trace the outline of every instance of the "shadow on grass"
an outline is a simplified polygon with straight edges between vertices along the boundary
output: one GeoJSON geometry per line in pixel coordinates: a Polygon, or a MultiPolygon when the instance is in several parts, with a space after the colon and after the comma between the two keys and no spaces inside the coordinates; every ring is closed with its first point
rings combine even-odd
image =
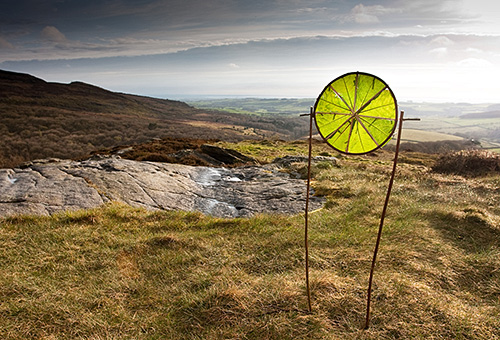
{"type": "Polygon", "coordinates": [[[456,246],[464,250],[469,253],[482,253],[494,247],[500,247],[500,228],[491,224],[485,213],[480,210],[474,209],[466,209],[462,211],[454,212],[433,211],[429,212],[427,218],[431,223],[431,227],[439,231],[445,239],[451,242],[456,246]]]}
{"type": "Polygon", "coordinates": [[[444,239],[465,252],[463,256],[454,259],[453,268],[453,272],[456,273],[456,277],[450,278],[450,284],[454,285],[458,288],[468,291],[478,296],[483,299],[486,298],[496,302],[500,293],[500,270],[498,270],[498,259],[496,254],[500,246],[500,229],[490,221],[485,213],[476,209],[464,209],[466,210],[455,212],[446,212],[438,211],[430,212],[428,218],[433,228],[440,232],[444,239]]]}

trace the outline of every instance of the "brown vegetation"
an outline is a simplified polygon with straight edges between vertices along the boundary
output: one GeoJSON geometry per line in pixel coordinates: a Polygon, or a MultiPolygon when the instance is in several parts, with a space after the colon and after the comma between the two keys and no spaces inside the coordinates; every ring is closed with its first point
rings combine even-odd
{"type": "Polygon", "coordinates": [[[480,176],[500,171],[500,155],[484,150],[465,150],[444,155],[438,159],[432,169],[436,172],[451,174],[456,174],[471,177],[480,176]]]}
{"type": "MultiPolygon", "coordinates": [[[[440,141],[418,142],[405,142],[401,143],[400,150],[432,154],[439,154],[452,152],[467,149],[474,149],[480,147],[477,143],[472,140],[442,140],[440,141]]],[[[388,145],[386,149],[394,149],[394,145],[388,145]]]]}
{"type": "Polygon", "coordinates": [[[111,92],[91,85],[78,82],[67,84],[49,83],[29,75],[10,72],[0,70],[0,167],[11,167],[28,160],[50,157],[67,158],[75,158],[97,149],[112,147],[125,144],[140,143],[161,137],[187,137],[206,139],[220,139],[234,141],[249,139],[274,138],[295,138],[306,134],[307,127],[300,118],[271,118],[214,111],[199,110],[181,102],[111,92]]]}
{"type": "Polygon", "coordinates": [[[140,161],[164,162],[198,166],[217,166],[221,165],[229,167],[239,166],[256,163],[255,159],[246,156],[234,150],[212,145],[218,141],[212,140],[165,137],[167,138],[157,139],[145,143],[134,145],[126,145],[105,149],[97,150],[88,155],[81,157],[82,161],[95,155],[118,155],[123,158],[140,161]]]}

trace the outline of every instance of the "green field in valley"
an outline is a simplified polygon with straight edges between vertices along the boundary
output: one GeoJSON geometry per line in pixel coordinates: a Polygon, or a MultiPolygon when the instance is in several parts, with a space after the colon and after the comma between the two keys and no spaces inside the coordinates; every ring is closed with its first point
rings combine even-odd
{"type": "MultiPolygon", "coordinates": [[[[484,148],[500,148],[500,118],[470,118],[471,114],[497,109],[498,105],[484,104],[444,103],[423,103],[403,102],[399,104],[400,110],[404,110],[406,118],[420,118],[420,121],[407,121],[404,126],[403,141],[421,142],[450,141],[464,139],[468,140],[473,139],[481,143],[484,148]],[[462,118],[465,114],[467,118],[462,118]]],[[[196,107],[231,111],[236,113],[269,116],[295,116],[309,112],[310,107],[314,104],[315,99],[309,98],[234,98],[230,99],[210,99],[188,103],[196,107]]]]}

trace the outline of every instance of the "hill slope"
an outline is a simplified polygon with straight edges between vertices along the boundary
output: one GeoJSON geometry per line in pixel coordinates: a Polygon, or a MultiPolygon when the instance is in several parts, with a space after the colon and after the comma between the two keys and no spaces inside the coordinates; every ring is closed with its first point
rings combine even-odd
{"type": "Polygon", "coordinates": [[[492,119],[496,118],[496,119],[500,118],[500,110],[495,110],[493,111],[488,111],[475,113],[471,113],[459,116],[461,117],[459,118],[466,119],[492,119]]]}
{"type": "Polygon", "coordinates": [[[306,133],[306,127],[300,119],[281,118],[277,119],[267,118],[216,111],[196,109],[182,102],[112,92],[95,86],[79,82],[69,84],[49,83],[30,75],[0,70],[0,167],[11,167],[28,160],[49,157],[70,158],[86,154],[96,149],[130,143],[142,142],[158,137],[191,137],[209,139],[239,140],[257,138],[281,138],[296,137],[306,133]]]}

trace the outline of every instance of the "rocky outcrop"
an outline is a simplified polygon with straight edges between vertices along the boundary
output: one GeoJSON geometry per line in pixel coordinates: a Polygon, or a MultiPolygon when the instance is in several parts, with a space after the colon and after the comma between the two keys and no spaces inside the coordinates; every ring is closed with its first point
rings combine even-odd
{"type": "MultiPolygon", "coordinates": [[[[196,167],[178,164],[136,161],[123,159],[117,156],[97,157],[82,161],[59,160],[55,159],[32,162],[20,168],[12,169],[0,169],[0,216],[6,216],[20,213],[44,215],[66,210],[97,207],[109,201],[123,202],[132,206],[153,209],[196,211],[220,217],[231,217],[248,216],[263,212],[289,214],[295,214],[303,211],[305,202],[305,181],[291,178],[286,172],[280,171],[276,165],[260,166],[249,166],[236,168],[196,167]]],[[[319,208],[323,202],[323,198],[311,197],[311,209],[319,208]]]]}
{"type": "Polygon", "coordinates": [[[144,161],[162,162],[201,166],[216,166],[233,167],[247,165],[257,165],[258,161],[235,150],[224,148],[206,143],[206,141],[200,139],[178,138],[173,138],[168,137],[161,139],[155,139],[147,143],[136,145],[121,146],[109,149],[95,151],[92,155],[118,155],[122,158],[133,160],[144,161]]]}
{"type": "MultiPolygon", "coordinates": [[[[304,163],[308,162],[308,157],[304,156],[283,156],[285,157],[281,157],[274,159],[272,163],[276,165],[281,167],[288,168],[292,166],[293,164],[298,163],[304,163]]],[[[314,163],[323,162],[327,162],[332,164],[330,165],[336,166],[338,165],[337,158],[333,157],[321,156],[316,156],[311,158],[314,163]]]]}
{"type": "Polygon", "coordinates": [[[175,163],[192,165],[190,164],[195,164],[207,166],[240,166],[242,165],[259,164],[255,159],[246,156],[232,149],[227,149],[207,144],[202,144],[201,146],[195,149],[184,149],[175,153],[167,154],[166,156],[169,161],[175,163]]]}

